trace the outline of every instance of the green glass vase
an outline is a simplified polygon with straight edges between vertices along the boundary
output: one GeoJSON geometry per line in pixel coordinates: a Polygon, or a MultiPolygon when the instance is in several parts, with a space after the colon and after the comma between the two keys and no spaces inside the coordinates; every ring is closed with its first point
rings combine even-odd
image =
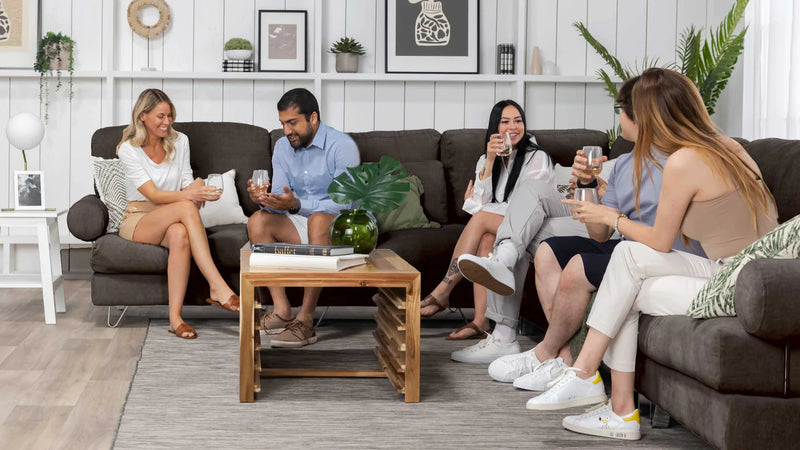
{"type": "Polygon", "coordinates": [[[332,245],[352,245],[356,253],[368,254],[376,247],[379,230],[374,219],[368,215],[366,210],[360,209],[355,210],[351,209],[343,209],[333,221],[329,230],[329,236],[332,245]]]}

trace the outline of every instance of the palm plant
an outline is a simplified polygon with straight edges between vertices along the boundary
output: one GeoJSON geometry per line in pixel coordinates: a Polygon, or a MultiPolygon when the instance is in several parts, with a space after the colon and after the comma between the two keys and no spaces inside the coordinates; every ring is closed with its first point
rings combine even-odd
{"type": "Polygon", "coordinates": [[[378,163],[365,163],[357,167],[351,167],[335,178],[328,188],[328,193],[333,201],[340,204],[352,204],[359,201],[358,208],[377,213],[383,213],[391,211],[402,203],[410,189],[409,185],[406,181],[408,174],[399,161],[387,156],[382,156],[378,163]]]}
{"type": "MultiPolygon", "coordinates": [[[[710,28],[707,41],[702,38],[702,28],[698,29],[692,26],[683,31],[680,37],[680,42],[676,52],[678,63],[671,63],[666,67],[679,71],[688,77],[698,88],[710,116],[714,114],[717,100],[727,84],[737,60],[744,47],[744,38],[747,31],[747,27],[737,34],[733,34],[744,13],[749,0],[736,0],[731,9],[717,28],[710,28]]],[[[612,70],[613,74],[624,82],[647,68],[658,65],[658,59],[644,60],[640,68],[638,64],[633,68],[624,65],[599,42],[592,35],[583,23],[577,22],[573,24],[587,42],[612,70]]],[[[606,90],[614,100],[617,95],[617,86],[605,69],[601,68],[597,70],[598,78],[604,82],[606,90]]],[[[611,137],[615,130],[607,130],[611,137]]],[[[619,126],[615,134],[620,135],[619,126]]]]}

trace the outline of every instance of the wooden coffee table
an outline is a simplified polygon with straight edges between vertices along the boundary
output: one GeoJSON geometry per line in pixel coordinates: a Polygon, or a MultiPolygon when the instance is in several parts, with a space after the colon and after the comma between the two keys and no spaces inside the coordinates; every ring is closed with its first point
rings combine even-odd
{"type": "Polygon", "coordinates": [[[369,377],[387,377],[398,392],[404,394],[406,402],[419,402],[420,326],[420,273],[403,259],[390,250],[382,249],[374,250],[369,256],[367,264],[339,271],[311,271],[299,269],[281,269],[250,267],[249,260],[251,249],[242,249],[240,257],[240,402],[253,402],[256,393],[260,392],[261,376],[369,377]],[[296,369],[262,368],[260,355],[261,343],[259,329],[260,306],[254,299],[254,288],[267,286],[300,287],[378,287],[378,293],[372,297],[377,306],[375,316],[378,328],[372,333],[378,343],[373,351],[384,370],[329,370],[322,368],[296,369]]]}

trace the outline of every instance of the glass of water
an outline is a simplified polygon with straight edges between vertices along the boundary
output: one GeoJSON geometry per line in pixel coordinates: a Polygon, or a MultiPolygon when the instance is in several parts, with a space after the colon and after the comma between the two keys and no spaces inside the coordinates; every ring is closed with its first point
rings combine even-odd
{"type": "Polygon", "coordinates": [[[598,175],[602,170],[602,148],[598,146],[584,146],[583,151],[587,159],[587,163],[588,171],[594,175],[598,175]]]}
{"type": "Polygon", "coordinates": [[[224,186],[223,183],[223,179],[221,174],[209,174],[206,182],[206,186],[212,187],[216,187],[218,193],[222,194],[224,186]]]}
{"type": "Polygon", "coordinates": [[[574,192],[574,199],[580,201],[588,202],[597,204],[599,201],[597,189],[593,188],[576,188],[574,192]]]}
{"type": "Polygon", "coordinates": [[[510,155],[513,149],[513,145],[511,140],[510,135],[507,131],[504,135],[503,140],[503,145],[500,152],[498,153],[501,157],[502,156],[506,157],[510,155]]]}
{"type": "Polygon", "coordinates": [[[252,183],[254,188],[257,195],[263,195],[267,193],[270,183],[270,179],[267,170],[261,169],[257,169],[253,171],[252,178],[252,183]]]}

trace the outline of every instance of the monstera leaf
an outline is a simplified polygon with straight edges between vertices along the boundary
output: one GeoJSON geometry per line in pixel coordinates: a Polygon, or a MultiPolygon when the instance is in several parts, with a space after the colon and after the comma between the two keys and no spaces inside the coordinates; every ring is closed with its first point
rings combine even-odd
{"type": "Polygon", "coordinates": [[[359,201],[358,208],[363,209],[376,213],[385,213],[393,210],[402,203],[410,189],[407,180],[408,174],[398,160],[384,155],[378,163],[365,163],[357,167],[352,167],[335,178],[328,188],[328,194],[334,202],[341,204],[351,204],[359,201]]]}

